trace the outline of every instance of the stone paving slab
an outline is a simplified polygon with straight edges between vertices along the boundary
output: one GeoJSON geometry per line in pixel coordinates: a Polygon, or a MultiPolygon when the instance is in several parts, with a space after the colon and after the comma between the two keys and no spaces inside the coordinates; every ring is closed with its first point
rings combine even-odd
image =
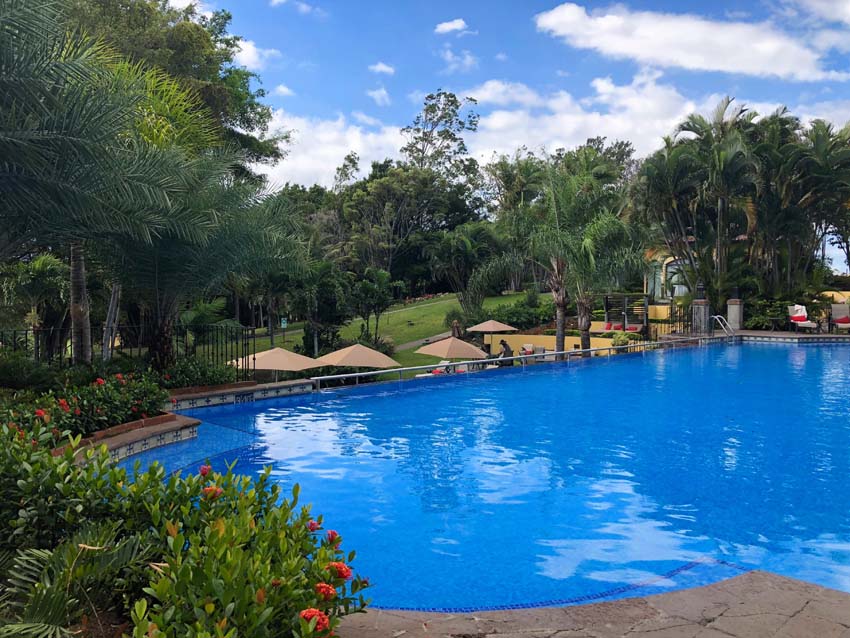
{"type": "Polygon", "coordinates": [[[375,610],[346,617],[339,628],[340,638],[718,638],[850,638],[850,594],[761,571],[752,571],[737,577],[707,586],[652,596],[577,606],[463,614],[447,614],[375,610]]]}

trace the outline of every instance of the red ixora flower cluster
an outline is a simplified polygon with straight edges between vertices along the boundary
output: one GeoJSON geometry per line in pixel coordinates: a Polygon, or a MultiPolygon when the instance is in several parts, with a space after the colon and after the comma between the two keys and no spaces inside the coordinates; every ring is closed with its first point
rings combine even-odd
{"type": "Polygon", "coordinates": [[[60,408],[66,413],[70,411],[70,406],[68,402],[65,398],[60,398],[57,402],[60,408]]]}
{"type": "Polygon", "coordinates": [[[322,600],[327,601],[331,600],[336,597],[336,589],[330,584],[321,582],[315,585],[315,590],[317,594],[322,600]]]}
{"type": "Polygon", "coordinates": [[[105,384],[106,382],[103,378],[97,377],[94,383],[97,385],[101,386],[105,384]]]}
{"type": "Polygon", "coordinates": [[[329,562],[325,569],[334,573],[337,578],[348,579],[352,577],[352,571],[350,567],[344,563],[340,562],[329,562]]]}
{"type": "Polygon", "coordinates": [[[208,464],[205,464],[200,466],[199,471],[200,476],[205,477],[212,471],[212,467],[208,464]]]}
{"type": "Polygon", "coordinates": [[[321,527],[320,523],[314,520],[311,520],[307,522],[307,527],[310,532],[314,532],[319,530],[321,527]]]}
{"type": "Polygon", "coordinates": [[[214,500],[221,496],[223,492],[223,489],[217,486],[207,486],[202,489],[203,496],[209,500],[214,500]]]}
{"type": "Polygon", "coordinates": [[[328,616],[323,612],[314,608],[309,608],[301,611],[299,615],[304,620],[309,623],[315,618],[316,620],[315,627],[315,631],[324,631],[329,630],[330,624],[328,616]]]}
{"type": "Polygon", "coordinates": [[[326,535],[328,542],[332,544],[336,544],[340,541],[340,537],[339,533],[334,530],[328,530],[326,535]]]}
{"type": "Polygon", "coordinates": [[[35,416],[39,418],[44,418],[46,414],[45,410],[40,408],[35,410],[35,416]]]}

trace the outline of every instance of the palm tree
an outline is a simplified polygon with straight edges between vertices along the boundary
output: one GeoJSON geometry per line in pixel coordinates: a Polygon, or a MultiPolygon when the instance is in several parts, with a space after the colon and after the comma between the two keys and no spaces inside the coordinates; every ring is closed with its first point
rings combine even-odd
{"type": "Polygon", "coordinates": [[[678,128],[679,133],[693,136],[680,139],[680,143],[693,147],[693,152],[705,171],[701,192],[702,201],[710,208],[714,208],[713,234],[715,239],[714,258],[714,272],[718,281],[724,280],[728,269],[728,254],[730,239],[730,227],[738,221],[731,218],[732,213],[741,211],[745,198],[755,190],[757,164],[750,151],[744,132],[752,124],[755,114],[748,111],[743,105],[732,107],[733,100],[728,97],[721,101],[710,119],[696,114],[690,115],[678,128]]]}
{"type": "Polygon", "coordinates": [[[571,291],[577,297],[573,300],[587,306],[579,308],[579,328],[582,332],[582,345],[589,347],[589,332],[590,320],[589,299],[592,292],[598,289],[597,282],[592,281],[596,263],[597,245],[601,245],[601,229],[611,224],[608,211],[616,196],[616,191],[611,187],[617,179],[616,170],[595,150],[589,147],[581,147],[565,156],[551,162],[547,168],[546,189],[546,217],[532,236],[531,242],[534,258],[545,274],[545,282],[551,293],[556,313],[556,349],[563,352],[565,339],[566,311],[571,291]]]}

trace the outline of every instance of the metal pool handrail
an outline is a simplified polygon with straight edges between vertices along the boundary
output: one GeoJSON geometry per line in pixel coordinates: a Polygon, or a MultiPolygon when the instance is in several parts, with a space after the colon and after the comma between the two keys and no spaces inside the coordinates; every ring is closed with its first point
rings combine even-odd
{"type": "Polygon", "coordinates": [[[441,363],[373,371],[319,376],[310,378],[316,385],[317,390],[321,389],[321,381],[345,379],[355,379],[397,373],[400,381],[404,372],[431,370],[446,367],[493,364],[509,361],[519,361],[524,368],[528,359],[539,360],[543,362],[569,361],[572,357],[606,351],[609,358],[613,352],[624,350],[642,350],[659,348],[672,343],[697,341],[701,344],[719,338],[708,336],[695,336],[689,337],[680,337],[667,339],[663,341],[640,342],[621,346],[607,346],[585,349],[561,351],[548,351],[544,353],[540,353],[474,360],[467,360],[449,363],[441,363]]]}

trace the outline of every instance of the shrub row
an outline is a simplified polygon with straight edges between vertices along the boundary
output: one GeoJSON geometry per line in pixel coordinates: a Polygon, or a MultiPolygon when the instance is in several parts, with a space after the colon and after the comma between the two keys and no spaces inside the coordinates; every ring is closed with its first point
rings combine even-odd
{"type": "Polygon", "coordinates": [[[0,554],[12,557],[0,562],[0,586],[6,593],[0,602],[3,635],[33,635],[33,628],[56,627],[55,636],[108,613],[131,621],[135,638],[289,637],[330,636],[342,615],[360,610],[368,603],[361,592],[369,583],[351,573],[354,552],[343,553],[339,533],[322,530],[322,519],[311,516],[309,507],[299,507],[297,485],[288,499],[270,479],[269,469],[254,480],[233,474],[231,467],[219,472],[205,464],[196,474],[166,476],[162,466],[130,473],[110,463],[106,448],[85,451],[85,463],[77,463],[74,454],[80,438],[73,438],[61,456],[51,454],[56,436],[41,417],[31,416],[18,423],[0,423],[0,554]]]}

